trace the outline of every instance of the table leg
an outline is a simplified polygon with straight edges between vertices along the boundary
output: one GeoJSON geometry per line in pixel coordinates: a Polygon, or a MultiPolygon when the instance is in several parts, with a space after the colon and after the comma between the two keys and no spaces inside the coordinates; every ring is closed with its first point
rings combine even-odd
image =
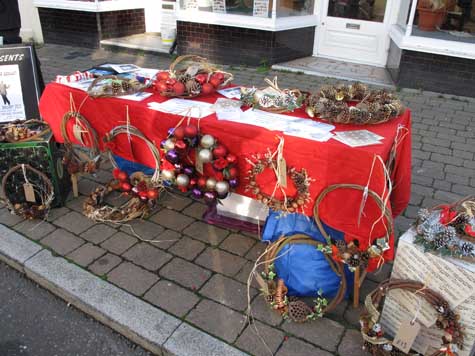
{"type": "Polygon", "coordinates": [[[78,189],[78,179],[77,174],[72,174],[71,177],[72,187],[73,191],[73,195],[76,199],[77,198],[79,194],[78,189]]]}

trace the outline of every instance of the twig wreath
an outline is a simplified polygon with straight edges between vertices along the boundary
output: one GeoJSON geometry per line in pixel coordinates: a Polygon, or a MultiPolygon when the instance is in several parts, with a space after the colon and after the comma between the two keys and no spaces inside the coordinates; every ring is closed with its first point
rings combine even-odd
{"type": "MultiPolygon", "coordinates": [[[[400,289],[412,292],[420,296],[434,308],[438,315],[436,323],[437,328],[444,331],[441,348],[430,356],[457,355],[457,348],[462,349],[464,340],[463,329],[459,322],[459,316],[449,307],[449,303],[438,293],[428,288],[422,283],[409,280],[399,280],[395,279],[384,281],[372,292],[367,295],[365,302],[365,307],[360,317],[361,331],[364,341],[364,348],[374,356],[389,356],[406,355],[394,346],[393,347],[392,341],[384,337],[384,333],[379,322],[383,298],[387,295],[390,290],[400,289]]],[[[417,355],[417,353],[410,353],[410,355],[417,355]]]]}
{"type": "Polygon", "coordinates": [[[229,152],[227,148],[213,136],[208,134],[201,134],[198,126],[190,123],[190,117],[184,117],[176,127],[170,129],[168,138],[162,142],[161,146],[165,153],[165,160],[174,167],[162,170],[162,178],[165,185],[174,185],[183,191],[191,191],[192,196],[196,199],[204,199],[206,203],[213,204],[219,199],[224,199],[234,189],[239,185],[237,161],[237,156],[229,152]],[[204,164],[212,167],[212,175],[204,169],[204,164]],[[189,119],[186,125],[181,126],[185,119],[189,119]],[[193,152],[195,156],[192,160],[193,152]]]}
{"type": "Polygon", "coordinates": [[[405,111],[405,107],[395,95],[384,90],[373,91],[369,90],[367,86],[360,83],[355,83],[351,85],[323,86],[316,94],[309,97],[306,110],[307,114],[312,118],[317,116],[321,119],[326,120],[332,123],[349,124],[377,124],[385,122],[400,115],[405,111]],[[355,103],[357,105],[349,105],[355,103]]]}
{"type": "Polygon", "coordinates": [[[312,307],[302,300],[296,297],[287,297],[288,291],[283,279],[279,278],[275,271],[273,262],[277,259],[279,254],[284,246],[291,244],[307,244],[315,247],[320,250],[325,248],[326,244],[315,240],[306,235],[300,234],[290,236],[282,237],[273,243],[268,247],[265,259],[264,272],[261,274],[267,284],[262,286],[263,294],[266,300],[274,310],[278,311],[284,318],[289,318],[296,322],[303,322],[319,318],[335,309],[344,298],[347,286],[347,282],[342,263],[334,260],[324,253],[324,255],[333,271],[341,278],[339,290],[331,302],[324,298],[321,291],[316,291],[317,296],[312,307]]]}
{"type": "Polygon", "coordinates": [[[256,179],[258,175],[262,173],[266,169],[273,169],[278,177],[279,165],[279,159],[269,151],[264,154],[256,154],[245,160],[251,165],[251,169],[247,171],[247,178],[248,182],[245,189],[255,195],[256,199],[260,201],[265,205],[274,210],[288,213],[292,213],[302,211],[310,198],[309,188],[311,180],[308,175],[305,169],[298,170],[294,167],[286,166],[284,174],[291,179],[296,189],[296,193],[290,197],[285,194],[285,190],[277,183],[275,191],[279,186],[283,196],[283,200],[278,199],[273,194],[269,195],[262,190],[256,179]]]}
{"type": "Polygon", "coordinates": [[[314,219],[323,237],[328,241],[329,247],[328,252],[332,255],[335,260],[344,262],[352,269],[359,267],[366,268],[371,257],[381,259],[384,251],[390,248],[389,243],[389,238],[392,232],[393,220],[390,210],[386,206],[385,201],[376,193],[370,189],[367,190],[368,196],[372,197],[380,209],[386,221],[386,235],[375,239],[374,241],[366,251],[361,251],[357,240],[347,243],[342,240],[334,240],[328,235],[323,226],[319,213],[319,207],[324,198],[331,192],[340,189],[352,189],[366,192],[366,187],[360,185],[350,184],[336,184],[328,187],[322,191],[315,201],[314,210],[314,219]]]}
{"type": "Polygon", "coordinates": [[[416,229],[417,235],[415,239],[415,243],[423,246],[425,250],[438,253],[444,256],[449,256],[461,259],[470,262],[475,263],[475,196],[471,196],[450,205],[445,205],[437,206],[431,209],[421,209],[418,214],[418,218],[416,222],[416,229]]]}
{"type": "Polygon", "coordinates": [[[61,131],[66,151],[63,162],[66,166],[69,174],[88,173],[95,173],[99,167],[101,158],[97,133],[85,117],[78,112],[70,111],[63,116],[61,123],[61,131]],[[71,118],[75,120],[73,131],[75,137],[80,144],[85,147],[90,146],[88,153],[86,153],[75,148],[67,132],[67,126],[71,118]],[[87,143],[83,140],[84,135],[88,137],[87,143]]]}
{"type": "Polygon", "coordinates": [[[87,90],[88,95],[93,98],[111,97],[134,94],[148,88],[149,85],[140,83],[137,79],[120,78],[114,75],[108,75],[99,77],[93,80],[87,90]]]}
{"type": "Polygon", "coordinates": [[[43,173],[27,164],[18,164],[7,171],[2,180],[1,193],[1,197],[6,203],[10,211],[19,216],[25,219],[45,219],[49,212],[52,203],[54,199],[54,189],[50,179],[43,173]]]}
{"type": "Polygon", "coordinates": [[[46,122],[41,120],[32,119],[25,121],[17,121],[1,125],[0,128],[0,142],[4,142],[15,143],[25,142],[37,140],[41,140],[45,135],[51,131],[49,126],[46,122]]]}

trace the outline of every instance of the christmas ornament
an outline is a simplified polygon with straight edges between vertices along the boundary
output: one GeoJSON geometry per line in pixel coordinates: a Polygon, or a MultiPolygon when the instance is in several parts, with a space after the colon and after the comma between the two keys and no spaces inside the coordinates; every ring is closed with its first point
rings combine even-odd
{"type": "Polygon", "coordinates": [[[207,135],[202,136],[200,143],[201,146],[205,148],[209,148],[213,146],[215,142],[215,140],[213,136],[207,134],[207,135]]]}
{"type": "Polygon", "coordinates": [[[173,150],[175,148],[175,144],[172,140],[168,139],[167,139],[164,144],[163,147],[164,148],[168,151],[169,150],[173,150]]]}
{"type": "Polygon", "coordinates": [[[208,178],[206,181],[206,188],[208,191],[212,191],[215,190],[215,189],[217,182],[215,178],[208,178]]]}
{"type": "Polygon", "coordinates": [[[187,187],[189,183],[190,179],[188,175],[184,174],[179,174],[176,179],[176,182],[179,187],[187,187]]]}
{"type": "Polygon", "coordinates": [[[174,179],[175,177],[175,172],[171,170],[167,170],[165,169],[161,171],[161,175],[162,179],[166,181],[170,181],[174,179]]]}
{"type": "Polygon", "coordinates": [[[227,194],[229,191],[230,185],[228,182],[224,181],[220,181],[215,183],[215,189],[218,194],[227,194]]]}
{"type": "Polygon", "coordinates": [[[213,157],[212,152],[208,149],[205,148],[200,150],[198,155],[199,159],[202,163],[210,163],[213,157]]]}
{"type": "Polygon", "coordinates": [[[197,199],[201,199],[203,196],[203,192],[198,188],[193,188],[192,190],[192,194],[193,198],[197,199]]]}

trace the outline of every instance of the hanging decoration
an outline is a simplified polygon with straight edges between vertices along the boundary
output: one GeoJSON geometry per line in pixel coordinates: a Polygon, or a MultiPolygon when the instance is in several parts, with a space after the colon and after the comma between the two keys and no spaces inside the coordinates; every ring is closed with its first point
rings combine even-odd
{"type": "MultiPolygon", "coordinates": [[[[442,337],[442,344],[439,350],[436,351],[430,356],[457,355],[457,349],[463,349],[464,334],[463,329],[459,322],[459,317],[450,307],[448,302],[438,293],[428,288],[422,283],[414,281],[393,279],[384,281],[373,291],[367,295],[365,302],[365,307],[360,317],[361,332],[364,340],[364,349],[374,356],[401,356],[406,354],[394,346],[392,341],[384,337],[384,331],[379,321],[383,298],[387,295],[390,290],[395,290],[399,289],[411,292],[421,297],[434,308],[438,315],[436,323],[437,328],[445,332],[442,337]]],[[[410,351],[409,355],[419,355],[410,351]]]]}
{"type": "Polygon", "coordinates": [[[378,266],[382,260],[382,256],[385,251],[390,249],[389,240],[393,230],[393,219],[390,211],[386,206],[385,201],[374,191],[363,186],[352,184],[336,184],[328,187],[322,191],[315,201],[314,210],[314,219],[323,237],[327,240],[328,244],[325,251],[331,255],[334,260],[342,262],[348,265],[353,272],[357,268],[361,268],[366,269],[370,260],[374,258],[378,266]],[[386,231],[385,236],[374,238],[372,242],[367,250],[361,250],[359,246],[359,241],[355,240],[348,243],[342,240],[334,240],[329,236],[323,226],[319,213],[319,207],[324,198],[331,192],[339,189],[352,189],[359,190],[371,197],[376,203],[380,209],[385,221],[386,231]]]}
{"type": "MultiPolygon", "coordinates": [[[[310,199],[309,187],[312,179],[308,177],[307,171],[303,168],[299,170],[286,164],[280,164],[282,161],[282,147],[273,153],[269,150],[264,154],[256,154],[246,159],[251,167],[247,172],[248,176],[246,178],[248,182],[246,186],[246,192],[251,192],[255,198],[273,210],[281,211],[285,213],[292,213],[302,211],[310,199]],[[271,169],[276,173],[277,181],[276,185],[272,194],[265,193],[257,181],[257,177],[267,169],[271,169]],[[286,191],[286,184],[282,184],[283,178],[287,179],[288,176],[295,187],[296,193],[292,196],[287,196],[286,191]],[[278,188],[284,197],[280,200],[274,195],[278,188]]],[[[283,147],[283,141],[281,143],[283,147]]]]}
{"type": "Polygon", "coordinates": [[[266,78],[265,81],[269,86],[262,89],[258,89],[254,87],[250,88],[241,87],[241,100],[243,105],[250,106],[255,109],[276,113],[285,113],[302,107],[306,96],[298,89],[280,89],[277,82],[277,76],[272,81],[266,78]]]}
{"type": "Polygon", "coordinates": [[[116,76],[112,75],[107,75],[105,76],[101,76],[93,80],[87,90],[88,95],[93,98],[112,97],[135,94],[148,88],[149,84],[145,84],[141,83],[136,79],[120,78],[116,76]]]}
{"type": "Polygon", "coordinates": [[[7,171],[2,180],[1,192],[0,195],[7,205],[8,209],[13,213],[25,219],[45,219],[48,215],[52,203],[54,199],[54,188],[50,179],[43,173],[27,164],[18,164],[7,171]]]}
{"type": "Polygon", "coordinates": [[[359,83],[355,83],[350,85],[340,85],[332,86],[328,85],[321,87],[317,94],[310,96],[307,103],[306,112],[311,118],[316,117],[333,123],[346,124],[377,124],[385,122],[400,115],[405,111],[405,107],[395,95],[385,90],[369,90],[366,85],[359,83]]]}
{"type": "Polygon", "coordinates": [[[274,261],[279,258],[279,254],[287,244],[305,244],[313,246],[319,249],[324,249],[327,245],[315,240],[308,236],[301,234],[297,235],[282,237],[267,247],[267,253],[265,257],[265,269],[262,273],[262,279],[258,278],[265,299],[273,309],[279,312],[284,318],[288,318],[296,322],[303,322],[320,318],[335,309],[345,296],[347,285],[346,277],[343,268],[343,264],[332,259],[324,254],[330,266],[335,273],[341,280],[338,291],[333,299],[329,302],[323,295],[322,291],[315,291],[316,297],[313,301],[315,303],[311,306],[304,301],[297,297],[287,296],[288,290],[283,279],[279,278],[274,267],[274,261]]]}
{"type": "Polygon", "coordinates": [[[39,140],[43,139],[51,131],[48,125],[45,121],[32,119],[33,120],[21,121],[20,120],[0,125],[0,143],[4,142],[13,143],[18,143],[39,140]]]}
{"type": "Polygon", "coordinates": [[[219,70],[213,66],[204,58],[193,55],[178,56],[173,63],[172,62],[168,71],[164,71],[157,73],[153,86],[155,90],[163,96],[171,97],[190,98],[212,94],[217,90],[230,84],[233,79],[233,74],[219,70]]]}
{"type": "Polygon", "coordinates": [[[239,185],[237,157],[228,151],[228,149],[213,136],[208,134],[202,134],[196,125],[190,124],[189,116],[187,125],[179,126],[184,122],[184,118],[175,128],[169,129],[169,137],[161,143],[161,147],[164,151],[168,167],[162,170],[161,174],[164,184],[176,186],[183,191],[191,191],[192,196],[196,199],[204,199],[206,203],[213,204],[219,199],[223,199],[239,185]]]}
{"type": "Polygon", "coordinates": [[[455,203],[451,205],[444,205],[438,206],[432,209],[421,209],[418,214],[418,218],[416,222],[416,230],[417,234],[414,242],[424,247],[425,251],[437,252],[443,256],[449,256],[462,259],[471,262],[475,262],[475,196],[471,196],[455,203]]]}

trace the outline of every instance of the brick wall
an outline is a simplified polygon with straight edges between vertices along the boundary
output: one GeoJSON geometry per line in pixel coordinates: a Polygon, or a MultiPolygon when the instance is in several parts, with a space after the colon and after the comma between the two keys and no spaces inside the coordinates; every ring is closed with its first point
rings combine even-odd
{"type": "Polygon", "coordinates": [[[474,85],[475,81],[475,60],[442,55],[438,55],[414,51],[402,50],[400,56],[399,70],[390,70],[394,76],[393,78],[400,87],[407,87],[450,94],[475,97],[474,85]]]}
{"type": "Polygon", "coordinates": [[[238,64],[258,65],[265,61],[269,64],[290,60],[311,55],[313,51],[313,46],[315,27],[311,27],[277,32],[197,23],[178,21],[177,26],[178,54],[199,54],[217,63],[238,64]]]}
{"type": "Polygon", "coordinates": [[[84,47],[99,47],[100,40],[109,38],[120,37],[134,34],[145,33],[145,27],[144,9],[124,10],[99,13],[80,11],[43,8],[38,8],[45,43],[52,43],[83,46],[84,47]],[[103,29],[101,38],[99,28],[103,29]]]}

